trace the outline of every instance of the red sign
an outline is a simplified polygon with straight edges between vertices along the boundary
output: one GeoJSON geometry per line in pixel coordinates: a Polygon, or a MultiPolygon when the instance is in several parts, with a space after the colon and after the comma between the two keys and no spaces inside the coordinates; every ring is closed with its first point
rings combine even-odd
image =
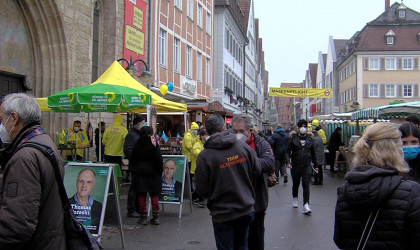
{"type": "Polygon", "coordinates": [[[311,116],[313,116],[316,111],[316,104],[312,104],[311,107],[311,116]]]}
{"type": "MultiPolygon", "coordinates": [[[[145,46],[146,17],[146,8],[147,4],[142,0],[125,0],[125,9],[124,32],[124,41],[123,58],[129,61],[131,56],[133,60],[140,59],[145,60],[145,46]]],[[[140,62],[135,65],[139,70],[139,75],[143,70],[144,65],[140,62]]],[[[123,65],[125,67],[129,65],[123,65]]]]}

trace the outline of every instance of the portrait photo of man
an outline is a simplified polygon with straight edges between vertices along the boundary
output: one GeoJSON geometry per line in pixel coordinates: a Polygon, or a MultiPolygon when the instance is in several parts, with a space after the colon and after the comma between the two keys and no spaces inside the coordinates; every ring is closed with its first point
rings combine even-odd
{"type": "Polygon", "coordinates": [[[182,183],[174,178],[173,176],[176,171],[177,167],[177,165],[176,161],[172,159],[169,159],[164,162],[164,166],[162,180],[162,192],[160,196],[160,200],[163,201],[172,201],[179,202],[181,199],[182,187],[182,183]]]}
{"type": "Polygon", "coordinates": [[[93,234],[97,234],[98,232],[102,209],[102,203],[93,199],[91,195],[91,192],[95,185],[95,181],[96,175],[92,169],[86,168],[79,172],[76,181],[76,187],[77,191],[69,200],[72,209],[77,220],[83,224],[87,230],[88,230],[93,234]]]}

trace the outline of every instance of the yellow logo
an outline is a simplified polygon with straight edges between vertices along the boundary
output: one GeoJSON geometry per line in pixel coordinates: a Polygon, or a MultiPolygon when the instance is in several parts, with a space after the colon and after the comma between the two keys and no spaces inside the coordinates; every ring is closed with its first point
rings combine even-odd
{"type": "Polygon", "coordinates": [[[94,111],[95,110],[94,106],[90,105],[87,105],[88,110],[94,111]]]}
{"type": "Polygon", "coordinates": [[[141,102],[142,103],[146,102],[147,98],[147,96],[141,93],[137,94],[139,95],[141,102]]]}
{"type": "Polygon", "coordinates": [[[72,103],[74,101],[74,97],[75,97],[74,93],[68,93],[67,95],[69,98],[69,103],[72,103]]]}
{"type": "Polygon", "coordinates": [[[116,96],[116,94],[112,92],[105,92],[104,95],[108,97],[107,102],[111,102],[115,100],[116,96]]]}
{"type": "Polygon", "coordinates": [[[128,106],[125,102],[125,101],[123,98],[121,104],[122,107],[127,108],[128,106]]]}

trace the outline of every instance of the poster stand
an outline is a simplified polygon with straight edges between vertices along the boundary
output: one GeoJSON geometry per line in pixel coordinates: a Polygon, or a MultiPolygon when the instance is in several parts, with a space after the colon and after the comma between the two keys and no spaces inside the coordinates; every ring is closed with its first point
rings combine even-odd
{"type": "MultiPolygon", "coordinates": [[[[125,248],[125,242],[123,232],[118,193],[116,177],[114,171],[114,164],[85,163],[69,162],[66,166],[66,173],[64,179],[64,184],[66,188],[69,199],[73,199],[77,195],[74,193],[79,192],[76,182],[79,182],[78,178],[81,173],[87,169],[93,171],[95,174],[95,182],[93,187],[89,196],[93,200],[92,208],[88,210],[91,218],[85,222],[89,223],[86,227],[92,234],[96,238],[100,241],[105,214],[107,206],[107,201],[114,199],[115,202],[110,202],[109,206],[113,207],[113,209],[117,214],[118,222],[120,233],[122,248],[125,248]],[[100,220],[97,225],[92,222],[94,217],[94,209],[95,203],[101,203],[101,211],[100,220]]],[[[84,214],[83,209],[77,212],[77,207],[75,204],[74,210],[72,204],[72,208],[76,215],[76,219],[78,219],[77,214],[84,214]]]]}
{"type": "MultiPolygon", "coordinates": [[[[162,211],[164,211],[164,205],[166,204],[179,205],[179,220],[182,216],[182,209],[184,201],[184,198],[189,198],[190,210],[192,214],[192,197],[191,190],[190,173],[188,164],[186,156],[182,155],[162,155],[164,166],[164,172],[162,176],[162,192],[159,198],[159,203],[162,204],[162,211]],[[176,164],[176,170],[169,174],[166,169],[167,164],[171,161],[176,164]],[[170,178],[174,178],[174,185],[166,186],[165,188],[164,180],[166,174],[167,178],[170,174],[170,178]],[[178,182],[182,186],[181,190],[177,191],[178,182]],[[174,193],[169,193],[169,188],[172,187],[172,192],[174,193]],[[179,192],[179,194],[175,193],[179,192]]],[[[150,215],[151,203],[149,197],[148,210],[148,215],[150,215]]]]}

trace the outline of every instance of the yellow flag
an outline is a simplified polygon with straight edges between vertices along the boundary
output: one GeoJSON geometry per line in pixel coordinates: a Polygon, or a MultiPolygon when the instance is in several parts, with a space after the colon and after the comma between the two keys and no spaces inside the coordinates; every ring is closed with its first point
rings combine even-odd
{"type": "Polygon", "coordinates": [[[282,88],[270,87],[269,90],[269,96],[291,97],[304,97],[323,98],[332,98],[332,89],[325,89],[299,88],[282,88]]]}

